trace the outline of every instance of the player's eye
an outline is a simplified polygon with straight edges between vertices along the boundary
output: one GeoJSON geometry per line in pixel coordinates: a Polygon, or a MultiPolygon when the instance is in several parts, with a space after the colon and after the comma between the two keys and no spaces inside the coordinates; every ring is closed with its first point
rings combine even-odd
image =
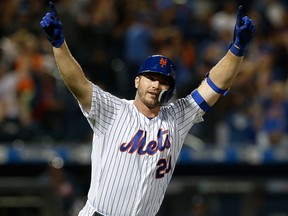
{"type": "Polygon", "coordinates": [[[161,85],[165,85],[169,86],[170,85],[170,81],[166,79],[161,79],[163,80],[159,80],[161,85]]]}
{"type": "Polygon", "coordinates": [[[145,74],[145,77],[153,82],[156,81],[160,81],[158,82],[162,85],[170,86],[170,84],[171,84],[169,79],[164,76],[157,75],[151,74],[145,74]]]}
{"type": "Polygon", "coordinates": [[[145,77],[150,80],[153,81],[157,81],[157,78],[154,76],[150,75],[146,75],[145,77]]]}

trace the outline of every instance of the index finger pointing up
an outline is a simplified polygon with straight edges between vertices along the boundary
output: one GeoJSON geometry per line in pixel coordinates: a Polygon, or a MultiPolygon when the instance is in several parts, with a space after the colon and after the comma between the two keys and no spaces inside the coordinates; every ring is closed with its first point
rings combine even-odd
{"type": "Polygon", "coordinates": [[[237,26],[241,26],[242,22],[243,14],[243,7],[241,4],[238,8],[236,18],[236,24],[237,26]]]}
{"type": "Polygon", "coordinates": [[[58,14],[55,6],[53,2],[50,1],[49,3],[49,7],[51,10],[52,16],[55,16],[53,17],[58,18],[58,14]]]}

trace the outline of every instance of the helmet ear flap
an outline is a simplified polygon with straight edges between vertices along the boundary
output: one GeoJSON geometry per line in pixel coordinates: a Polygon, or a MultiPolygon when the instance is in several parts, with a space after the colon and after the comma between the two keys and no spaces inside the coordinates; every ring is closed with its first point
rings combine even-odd
{"type": "Polygon", "coordinates": [[[162,90],[159,95],[158,100],[161,104],[169,103],[167,102],[172,98],[175,93],[176,90],[174,89],[171,89],[167,90],[162,90]]]}

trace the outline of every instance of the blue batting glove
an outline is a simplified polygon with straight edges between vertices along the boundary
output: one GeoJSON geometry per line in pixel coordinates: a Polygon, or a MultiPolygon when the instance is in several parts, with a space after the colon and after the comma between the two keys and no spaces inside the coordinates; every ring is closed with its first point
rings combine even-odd
{"type": "Polygon", "coordinates": [[[230,51],[236,55],[237,56],[243,56],[250,40],[251,40],[253,32],[255,31],[255,27],[253,21],[248,17],[243,15],[243,7],[239,6],[237,11],[236,24],[234,29],[233,44],[230,45],[230,51]]]}
{"type": "Polygon", "coordinates": [[[58,17],[58,15],[55,6],[52,2],[49,2],[50,12],[46,13],[47,14],[43,17],[41,22],[40,23],[41,26],[45,33],[47,38],[51,43],[54,47],[59,48],[64,42],[64,36],[62,28],[62,24],[58,17]]]}

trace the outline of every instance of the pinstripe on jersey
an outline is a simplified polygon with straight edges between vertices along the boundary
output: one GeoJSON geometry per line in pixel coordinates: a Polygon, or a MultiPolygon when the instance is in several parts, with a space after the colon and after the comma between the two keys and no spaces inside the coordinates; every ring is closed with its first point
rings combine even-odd
{"type": "Polygon", "coordinates": [[[85,206],[78,215],[81,216],[90,216],[96,211],[107,216],[151,216],[156,214],[159,209],[169,182],[173,173],[177,159],[185,138],[192,125],[203,120],[202,117],[204,113],[190,95],[185,98],[179,99],[167,106],[162,107],[157,117],[151,120],[146,117],[137,110],[132,101],[118,98],[102,90],[97,86],[93,84],[93,92],[91,109],[90,113],[83,112],[94,132],[91,160],[92,164],[91,181],[87,202],[85,206]]]}

